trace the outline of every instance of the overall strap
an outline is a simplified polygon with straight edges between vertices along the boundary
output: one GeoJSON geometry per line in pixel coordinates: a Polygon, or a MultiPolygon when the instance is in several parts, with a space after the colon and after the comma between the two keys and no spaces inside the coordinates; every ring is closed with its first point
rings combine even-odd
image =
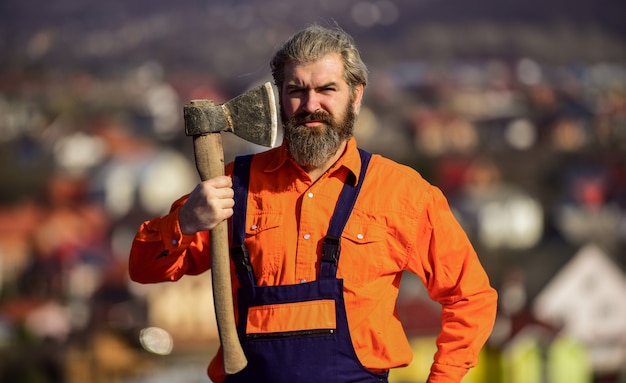
{"type": "Polygon", "coordinates": [[[244,244],[249,179],[250,175],[250,168],[253,155],[235,157],[233,176],[232,177],[235,203],[234,208],[234,213],[231,219],[232,229],[232,245],[230,249],[231,256],[235,265],[235,269],[238,280],[242,286],[251,286],[255,285],[255,280],[249,254],[244,244]]]}
{"type": "Polygon", "coordinates": [[[371,153],[359,148],[359,152],[361,159],[361,169],[357,184],[353,186],[349,181],[345,183],[340,195],[331,220],[327,234],[324,239],[323,246],[320,272],[319,279],[325,279],[336,278],[337,267],[340,254],[340,242],[342,233],[354,206],[364,180],[371,156],[371,153]]]}

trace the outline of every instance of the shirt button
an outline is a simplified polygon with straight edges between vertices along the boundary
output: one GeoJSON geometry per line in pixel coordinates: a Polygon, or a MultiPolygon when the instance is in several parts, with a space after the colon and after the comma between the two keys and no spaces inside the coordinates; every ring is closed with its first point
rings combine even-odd
{"type": "Polygon", "coordinates": [[[172,239],[172,245],[177,245],[178,241],[174,239],[173,241],[172,239]]]}
{"type": "Polygon", "coordinates": [[[252,225],[251,228],[251,230],[255,230],[259,227],[256,225],[252,225]]]}
{"type": "Polygon", "coordinates": [[[310,198],[313,198],[314,194],[311,192],[310,192],[306,195],[310,198]]]}
{"type": "Polygon", "coordinates": [[[301,279],[300,281],[301,285],[302,283],[306,283],[307,282],[306,279],[301,279]]]}
{"type": "Polygon", "coordinates": [[[364,237],[364,235],[360,233],[358,234],[357,235],[358,240],[359,239],[363,239],[364,237]]]}
{"type": "Polygon", "coordinates": [[[306,240],[310,239],[310,234],[304,234],[303,238],[306,240]]]}

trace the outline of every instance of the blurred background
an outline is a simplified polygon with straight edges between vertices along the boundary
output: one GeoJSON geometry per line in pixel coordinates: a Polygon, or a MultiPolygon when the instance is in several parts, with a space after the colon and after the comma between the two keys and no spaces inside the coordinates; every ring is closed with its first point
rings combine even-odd
{"type": "MultiPolygon", "coordinates": [[[[258,84],[270,80],[268,63],[273,52],[284,39],[307,24],[339,25],[353,35],[371,72],[356,135],[361,146],[417,169],[448,196],[452,208],[473,242],[500,298],[498,320],[477,366],[463,382],[626,382],[626,4],[621,0],[473,0],[343,0],[288,1],[132,0],[0,1],[0,381],[10,383],[69,382],[208,382],[205,371],[217,343],[209,275],[186,277],[174,284],[138,285],[128,281],[126,265],[130,244],[140,222],[167,212],[170,203],[198,183],[190,139],[184,135],[182,108],[189,100],[205,98],[221,103],[258,84]]],[[[438,329],[439,307],[430,302],[419,282],[406,275],[397,307],[416,355],[413,364],[392,374],[392,382],[425,382],[438,329]]],[[[224,136],[227,161],[239,154],[263,150],[234,137],[224,136]]]]}

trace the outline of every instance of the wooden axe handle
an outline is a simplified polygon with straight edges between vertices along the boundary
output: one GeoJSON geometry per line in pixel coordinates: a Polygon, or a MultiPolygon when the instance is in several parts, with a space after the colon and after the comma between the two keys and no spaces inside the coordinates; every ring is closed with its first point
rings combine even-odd
{"type": "MultiPolygon", "coordinates": [[[[226,374],[234,374],[246,367],[247,361],[238,337],[234,313],[228,240],[228,228],[227,221],[223,221],[210,231],[211,268],[213,293],[216,317],[219,336],[222,347],[224,369],[226,374]]],[[[196,165],[202,181],[224,174],[224,158],[221,133],[211,133],[194,137],[194,148],[196,159],[196,165]]]]}

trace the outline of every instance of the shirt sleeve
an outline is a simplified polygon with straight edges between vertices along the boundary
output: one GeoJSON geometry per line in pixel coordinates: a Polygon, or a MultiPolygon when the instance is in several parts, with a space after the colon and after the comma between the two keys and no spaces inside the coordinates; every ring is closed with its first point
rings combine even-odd
{"type": "Polygon", "coordinates": [[[431,298],[442,305],[442,329],[437,338],[437,348],[428,383],[458,383],[470,368],[476,365],[480,351],[490,334],[495,320],[497,301],[497,293],[490,285],[489,280],[469,239],[453,215],[447,201],[439,189],[431,187],[425,198],[424,214],[420,217],[418,241],[416,245],[418,264],[411,268],[422,278],[431,298]]]}
{"type": "Polygon", "coordinates": [[[199,274],[207,270],[210,266],[210,258],[208,250],[208,237],[207,232],[200,232],[193,235],[185,235],[181,232],[178,216],[180,209],[186,200],[188,196],[184,196],[172,204],[170,211],[167,215],[144,222],[137,231],[132,244],[129,257],[129,276],[133,281],[141,283],[152,283],[177,280],[186,274],[199,274]]]}

